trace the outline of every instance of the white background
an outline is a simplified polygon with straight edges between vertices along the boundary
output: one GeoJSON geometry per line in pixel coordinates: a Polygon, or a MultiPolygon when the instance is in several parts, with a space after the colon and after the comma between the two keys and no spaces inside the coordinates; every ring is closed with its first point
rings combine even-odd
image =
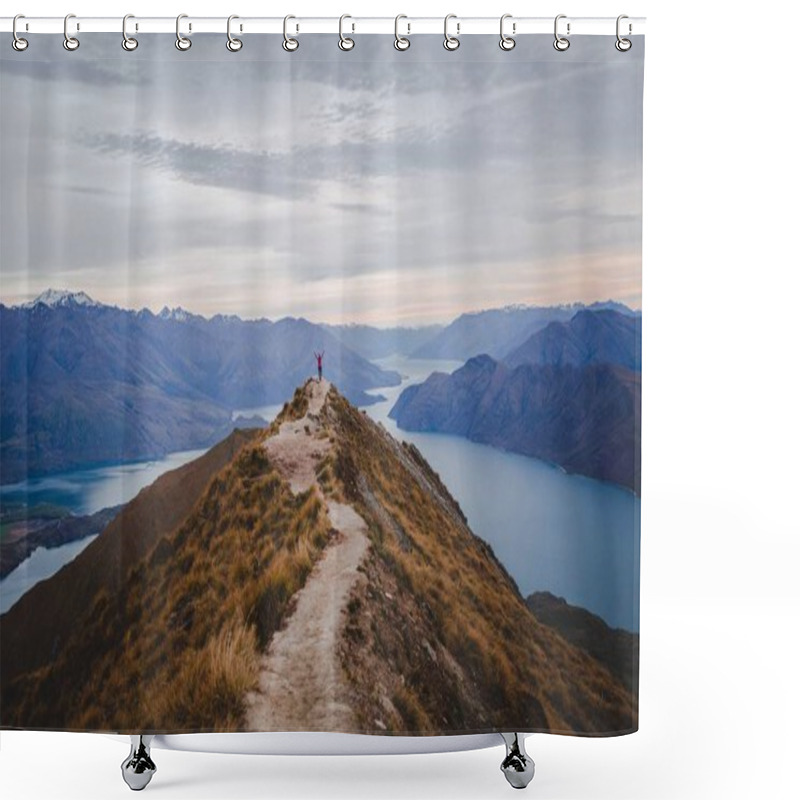
{"type": "MultiPolygon", "coordinates": [[[[528,742],[538,773],[527,793],[538,798],[797,798],[797,759],[800,713],[796,640],[800,626],[799,429],[797,302],[798,148],[796,43],[800,29],[798,4],[602,1],[496,5],[489,2],[410,2],[405,5],[349,0],[346,6],[300,0],[281,5],[238,1],[235,7],[201,0],[179,6],[172,2],[96,0],[68,6],[47,0],[29,0],[2,13],[169,16],[185,11],[200,16],[241,16],[439,15],[614,16],[620,13],[648,16],[645,90],[643,482],[640,733],[606,741],[535,735],[528,742]]],[[[308,758],[206,755],[153,751],[159,770],[146,793],[160,798],[480,798],[511,796],[499,769],[501,748],[471,753],[393,757],[308,758]]],[[[128,798],[118,767],[128,747],[103,736],[4,732],[0,741],[0,789],[4,798],[128,798]]]]}

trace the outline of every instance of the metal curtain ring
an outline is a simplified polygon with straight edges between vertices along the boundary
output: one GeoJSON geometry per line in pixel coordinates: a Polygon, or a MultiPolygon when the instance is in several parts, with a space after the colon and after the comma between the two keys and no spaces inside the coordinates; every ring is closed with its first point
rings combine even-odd
{"type": "Polygon", "coordinates": [[[127,21],[135,16],[131,14],[127,14],[123,17],[122,26],[122,41],[121,46],[127,51],[132,51],[136,49],[139,43],[136,38],[128,36],[127,31],[127,21]]]}
{"type": "Polygon", "coordinates": [[[19,36],[17,32],[17,21],[26,17],[23,15],[19,14],[14,16],[12,24],[12,45],[15,50],[19,52],[26,50],[29,44],[28,40],[19,36]]]}
{"type": "Polygon", "coordinates": [[[283,49],[288,52],[292,52],[298,49],[299,45],[299,40],[288,36],[288,21],[297,18],[292,15],[288,15],[284,18],[283,29],[283,34],[284,40],[282,44],[283,49]]]}
{"type": "MultiPolygon", "coordinates": [[[[568,18],[565,14],[560,14],[555,17],[554,26],[554,34],[555,38],[554,43],[554,48],[561,52],[566,51],[570,45],[569,39],[560,35],[558,29],[559,20],[568,18]]],[[[568,21],[567,26],[567,36],[570,32],[570,24],[568,21]]]]}
{"type": "Polygon", "coordinates": [[[176,19],[176,40],[175,45],[178,50],[185,51],[189,49],[192,45],[191,39],[185,37],[181,34],[180,27],[181,20],[188,18],[188,14],[179,14],[176,19]]]}
{"type": "MultiPolygon", "coordinates": [[[[615,46],[618,51],[622,52],[626,52],[632,48],[632,42],[630,39],[621,37],[620,32],[620,24],[623,19],[629,19],[628,15],[621,15],[617,18],[616,27],[616,39],[615,46]]],[[[631,25],[629,23],[629,35],[632,29],[631,25]]]]}
{"type": "MultiPolygon", "coordinates": [[[[444,37],[443,46],[449,51],[455,51],[460,45],[460,40],[455,36],[451,36],[448,31],[448,24],[450,19],[457,19],[457,15],[453,14],[447,14],[444,20],[444,37]]],[[[457,34],[461,25],[457,24],[457,34]]]]}
{"type": "Polygon", "coordinates": [[[68,24],[69,20],[75,18],[76,14],[67,14],[64,19],[64,36],[63,47],[69,51],[74,51],[79,47],[80,43],[78,39],[69,35],[68,28],[68,24]]]}
{"type": "MultiPolygon", "coordinates": [[[[504,31],[504,24],[506,19],[512,19],[512,14],[503,14],[500,19],[500,40],[499,45],[502,50],[507,51],[512,50],[516,44],[516,40],[511,36],[506,35],[504,31]]],[[[516,32],[515,22],[512,26],[512,32],[516,32]]]]}
{"type": "MultiPolygon", "coordinates": [[[[340,17],[339,24],[339,40],[338,45],[341,50],[346,51],[352,50],[355,45],[354,39],[344,36],[343,29],[343,24],[345,19],[353,19],[349,14],[345,14],[340,17]]],[[[352,26],[354,32],[354,23],[352,26]]]]}
{"type": "Polygon", "coordinates": [[[227,38],[226,47],[231,52],[237,52],[242,49],[243,43],[241,39],[233,37],[231,30],[231,24],[234,19],[239,19],[238,15],[232,15],[228,17],[227,28],[227,38]]]}
{"type": "MultiPolygon", "coordinates": [[[[402,14],[395,17],[395,36],[394,47],[399,51],[404,51],[408,49],[411,43],[409,38],[399,36],[399,21],[402,19],[407,19],[406,15],[402,14]]],[[[410,34],[410,26],[407,22],[408,34],[410,34]]]]}

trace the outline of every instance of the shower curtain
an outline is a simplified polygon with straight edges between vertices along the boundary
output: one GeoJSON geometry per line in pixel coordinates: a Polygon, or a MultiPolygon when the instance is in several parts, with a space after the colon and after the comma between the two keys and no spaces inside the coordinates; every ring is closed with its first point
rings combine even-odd
{"type": "Polygon", "coordinates": [[[84,33],[73,50],[57,35],[28,35],[28,48],[0,47],[1,429],[0,727],[117,732],[306,731],[423,735],[512,731],[614,736],[638,729],[638,693],[641,350],[641,130],[644,39],[622,52],[612,36],[579,36],[561,51],[551,36],[529,35],[504,50],[493,35],[464,36],[458,49],[442,48],[442,37],[419,35],[403,50],[390,35],[354,35],[347,50],[335,35],[300,34],[294,51],[280,35],[242,35],[238,50],[219,35],[198,34],[181,50],[172,34],[141,35],[136,49],[123,48],[118,34],[84,33]]]}

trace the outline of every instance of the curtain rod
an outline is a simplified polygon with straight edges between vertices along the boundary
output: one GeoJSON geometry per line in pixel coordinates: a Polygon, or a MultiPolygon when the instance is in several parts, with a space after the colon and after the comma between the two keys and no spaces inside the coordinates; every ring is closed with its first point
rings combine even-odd
{"type": "MultiPolygon", "coordinates": [[[[566,34],[566,25],[570,26],[569,35],[616,35],[616,17],[600,18],[562,16],[559,22],[560,30],[566,34]]],[[[352,17],[345,19],[344,30],[346,34],[395,34],[395,17],[352,17]]],[[[456,17],[450,20],[450,31],[458,35],[499,33],[500,18],[496,17],[456,17]]],[[[267,34],[282,34],[284,29],[284,17],[242,17],[234,20],[233,29],[236,33],[267,34]]],[[[69,20],[70,33],[122,32],[122,17],[75,17],[69,20]]],[[[513,35],[554,33],[554,17],[511,17],[506,19],[506,31],[513,35]]],[[[289,29],[292,34],[313,33],[339,34],[339,17],[298,17],[291,20],[289,29]]],[[[177,20],[173,17],[134,17],[129,18],[127,29],[129,33],[175,33],[177,20]]],[[[17,28],[18,33],[64,34],[64,17],[31,17],[19,18],[17,28]]],[[[180,22],[183,35],[194,33],[227,33],[228,17],[203,17],[187,16],[180,22]]],[[[442,34],[444,30],[444,17],[405,17],[399,22],[401,35],[428,34],[442,34]]],[[[630,17],[624,21],[624,36],[644,34],[645,17],[630,17]]],[[[0,32],[12,32],[13,17],[0,17],[0,32]]]]}

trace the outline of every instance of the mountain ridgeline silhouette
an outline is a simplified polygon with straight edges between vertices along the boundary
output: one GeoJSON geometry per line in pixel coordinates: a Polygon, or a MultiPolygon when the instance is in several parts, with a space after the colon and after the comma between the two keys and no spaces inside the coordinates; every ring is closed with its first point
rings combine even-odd
{"type": "Polygon", "coordinates": [[[232,411],[281,403],[313,370],[313,349],[325,351],[325,370],[351,401],[364,405],[377,399],[366,394],[368,389],[400,383],[399,374],[382,370],[342,343],[333,332],[300,318],[246,320],[218,315],[209,319],[177,309],[166,309],[156,316],[148,310],[132,311],[95,303],[87,294],[49,291],[32,303],[14,307],[0,306],[0,482],[7,484],[35,476],[100,463],[160,457],[170,452],[208,447],[233,429],[232,411]]]}
{"type": "MultiPolygon", "coordinates": [[[[598,650],[602,658],[535,615],[488,544],[474,534],[446,486],[413,445],[397,441],[324,380],[303,384],[269,428],[234,432],[200,458],[164,475],[140,493],[74,561],[27,593],[1,620],[0,701],[2,727],[168,732],[246,730],[258,704],[270,711],[263,717],[277,730],[325,724],[333,697],[349,732],[402,733],[509,730],[590,734],[631,732],[638,726],[630,672],[637,669],[631,652],[615,656],[626,641],[598,650]],[[311,666],[285,670],[280,697],[270,695],[273,673],[287,660],[286,642],[308,641],[329,666],[323,686],[311,666]],[[348,590],[323,618],[308,615],[315,601],[335,598],[325,581],[335,579],[348,590]],[[298,712],[287,717],[287,697],[298,712]]],[[[602,630],[592,628],[592,647],[602,630]]]]}
{"type": "Polygon", "coordinates": [[[489,445],[556,463],[568,471],[614,482],[640,492],[641,346],[641,317],[610,309],[581,310],[566,322],[552,322],[535,333],[500,361],[486,354],[473,357],[452,374],[433,373],[422,384],[406,387],[389,413],[401,429],[455,434],[489,445]]]}

